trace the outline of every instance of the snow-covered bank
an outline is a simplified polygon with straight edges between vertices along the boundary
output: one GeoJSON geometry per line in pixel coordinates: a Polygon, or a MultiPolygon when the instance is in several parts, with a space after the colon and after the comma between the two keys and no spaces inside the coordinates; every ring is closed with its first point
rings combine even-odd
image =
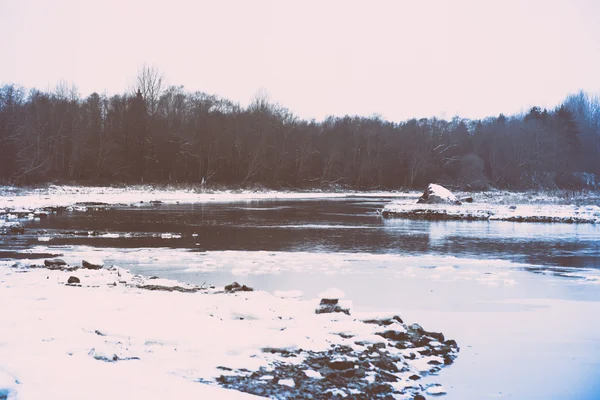
{"type": "Polygon", "coordinates": [[[302,191],[244,190],[230,190],[218,191],[186,189],[163,189],[149,186],[105,187],[70,186],[58,186],[52,185],[44,188],[24,188],[8,186],[0,186],[0,209],[19,210],[31,210],[52,207],[85,206],[85,203],[99,203],[99,205],[146,203],[174,203],[221,202],[272,199],[304,199],[341,198],[358,195],[370,197],[391,196],[398,197],[415,195],[398,192],[352,192],[302,191]]]}
{"type": "Polygon", "coordinates": [[[279,397],[330,392],[345,395],[367,392],[366,398],[376,398],[391,394],[399,398],[412,399],[427,391],[442,390],[435,383],[419,384],[421,378],[452,362],[457,352],[456,343],[440,334],[426,331],[416,324],[406,324],[399,318],[338,313],[314,313],[320,299],[304,301],[287,296],[277,297],[262,291],[228,293],[221,288],[197,287],[163,279],[142,278],[118,267],[91,269],[59,264],[46,266],[30,267],[28,262],[2,261],[0,265],[0,342],[0,391],[10,399],[143,398],[243,398],[248,396],[221,388],[217,384],[249,392],[279,397]]]}
{"type": "Polygon", "coordinates": [[[412,204],[405,202],[393,202],[384,206],[381,214],[386,217],[437,220],[491,220],[518,222],[547,222],[552,223],[556,222],[573,223],[600,223],[600,207],[595,205],[580,206],[574,205],[532,205],[528,204],[510,205],[487,204],[435,205],[412,204]]]}
{"type": "Polygon", "coordinates": [[[530,194],[499,192],[488,192],[480,193],[476,196],[477,201],[472,197],[465,198],[466,204],[462,204],[454,194],[444,187],[436,184],[430,184],[416,204],[406,199],[396,200],[384,206],[381,214],[386,217],[434,220],[460,220],[471,221],[492,220],[518,222],[540,222],[553,223],[557,222],[572,223],[600,223],[600,199],[596,204],[585,202],[579,197],[572,197],[572,204],[558,204],[560,200],[549,195],[546,199],[538,194],[530,194]],[[507,204],[507,200],[515,202],[507,204]]]}

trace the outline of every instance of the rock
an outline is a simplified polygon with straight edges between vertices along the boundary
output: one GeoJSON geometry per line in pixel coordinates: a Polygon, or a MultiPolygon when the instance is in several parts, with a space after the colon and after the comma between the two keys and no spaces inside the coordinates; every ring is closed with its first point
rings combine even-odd
{"type": "Polygon", "coordinates": [[[338,299],[327,299],[325,298],[321,300],[320,304],[315,311],[316,314],[333,313],[343,313],[350,316],[350,309],[341,307],[338,303],[338,299]]]}
{"type": "Polygon", "coordinates": [[[375,383],[367,386],[365,391],[367,395],[374,395],[388,393],[392,392],[393,389],[392,386],[386,383],[375,383]]]}
{"type": "Polygon", "coordinates": [[[67,283],[70,284],[78,284],[80,283],[80,279],[74,276],[70,276],[68,279],[67,283]]]}
{"type": "Polygon", "coordinates": [[[47,267],[51,267],[64,266],[68,264],[63,260],[61,259],[53,259],[51,260],[46,260],[44,261],[44,265],[47,267]]]}
{"type": "MultiPolygon", "coordinates": [[[[137,285],[136,287],[140,289],[155,291],[179,292],[184,293],[195,293],[203,289],[200,287],[190,287],[174,286],[152,285],[137,285]]],[[[128,283],[123,281],[118,282],[121,283],[128,283]]]]}
{"type": "Polygon", "coordinates": [[[471,203],[475,202],[474,201],[473,197],[466,197],[468,198],[464,198],[460,200],[462,202],[471,203]]]}
{"type": "Polygon", "coordinates": [[[328,365],[331,369],[340,371],[354,368],[354,364],[352,361],[342,360],[337,360],[335,361],[330,361],[328,365]]]}
{"type": "Polygon", "coordinates": [[[513,210],[513,211],[517,209],[517,206],[513,205],[512,204],[509,208],[509,210],[513,210]]]}
{"type": "Polygon", "coordinates": [[[434,184],[429,184],[427,188],[417,202],[417,203],[422,204],[454,204],[459,205],[462,203],[449,190],[440,185],[434,184]]]}
{"type": "Polygon", "coordinates": [[[11,226],[9,227],[8,232],[8,233],[13,234],[24,234],[25,230],[25,228],[20,224],[16,224],[18,225],[11,226]]]}
{"type": "Polygon", "coordinates": [[[389,330],[381,333],[377,333],[379,336],[396,341],[404,341],[409,339],[410,337],[406,332],[402,332],[397,330],[389,330]]]}
{"type": "Polygon", "coordinates": [[[104,267],[100,264],[96,264],[83,260],[82,263],[83,268],[87,269],[98,270],[104,267]]]}
{"type": "Polygon", "coordinates": [[[380,326],[388,326],[395,323],[400,323],[402,325],[403,321],[400,316],[396,315],[395,316],[391,318],[375,319],[363,320],[364,323],[371,324],[376,324],[380,326]]]}
{"type": "Polygon", "coordinates": [[[339,299],[330,299],[322,298],[320,304],[323,305],[333,305],[331,306],[338,304],[339,299]]]}
{"type": "Polygon", "coordinates": [[[233,282],[233,283],[224,287],[225,291],[230,293],[241,292],[239,291],[245,292],[254,291],[254,289],[245,285],[241,285],[237,282],[233,282]]]}

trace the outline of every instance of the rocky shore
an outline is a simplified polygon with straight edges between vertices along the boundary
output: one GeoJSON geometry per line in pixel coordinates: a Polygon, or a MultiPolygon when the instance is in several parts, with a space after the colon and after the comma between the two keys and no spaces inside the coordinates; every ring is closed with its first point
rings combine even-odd
{"type": "MultiPolygon", "coordinates": [[[[204,387],[221,387],[224,395],[233,391],[274,398],[292,398],[421,399],[431,393],[442,394],[446,390],[435,383],[419,384],[421,377],[439,373],[442,368],[453,363],[459,349],[455,341],[446,339],[442,333],[428,332],[417,324],[406,324],[399,315],[367,319],[352,315],[350,304],[332,296],[344,297],[338,289],[329,290],[325,298],[310,300],[277,297],[237,283],[221,287],[188,285],[155,277],[143,277],[116,266],[106,266],[99,260],[88,259],[71,266],[59,257],[42,260],[0,261],[0,301],[11,306],[3,308],[0,315],[4,323],[0,330],[3,340],[0,344],[0,370],[7,371],[13,382],[0,382],[0,389],[9,399],[38,398],[34,394],[45,393],[51,397],[70,392],[82,394],[77,387],[68,387],[72,376],[58,376],[46,381],[48,362],[77,364],[80,374],[97,370],[93,362],[115,366],[113,371],[106,367],[98,378],[110,386],[109,375],[124,365],[129,369],[151,369],[156,376],[176,376],[188,382],[196,382],[200,393],[204,387]]],[[[133,394],[138,388],[129,387],[133,394]]]]}

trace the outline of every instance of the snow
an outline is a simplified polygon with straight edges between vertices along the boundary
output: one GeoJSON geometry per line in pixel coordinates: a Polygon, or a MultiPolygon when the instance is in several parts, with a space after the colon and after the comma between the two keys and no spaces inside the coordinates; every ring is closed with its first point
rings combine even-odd
{"type": "Polygon", "coordinates": [[[426,391],[426,393],[432,395],[436,396],[443,395],[447,393],[445,389],[441,386],[430,386],[426,391]]]}
{"type": "Polygon", "coordinates": [[[102,203],[109,205],[121,204],[126,205],[161,204],[245,201],[269,199],[307,199],[342,198],[360,195],[362,197],[400,197],[413,195],[399,192],[324,192],[320,191],[300,192],[233,190],[213,191],[197,189],[161,189],[151,186],[102,187],[66,186],[51,185],[47,187],[28,189],[10,186],[0,186],[0,213],[29,213],[45,207],[72,207],[67,210],[85,210],[88,206],[82,203],[90,202],[99,203],[88,207],[103,207],[102,203]]]}
{"type": "Polygon", "coordinates": [[[315,379],[323,379],[323,377],[319,372],[312,370],[305,370],[304,373],[308,378],[315,379]]]}
{"type": "Polygon", "coordinates": [[[299,298],[303,297],[303,292],[299,290],[293,290],[285,291],[277,290],[273,293],[276,297],[285,298],[299,298]]]}
{"type": "MultiPolygon", "coordinates": [[[[257,370],[281,359],[279,355],[261,350],[267,348],[291,351],[297,350],[325,352],[334,344],[356,346],[353,339],[345,339],[338,333],[349,332],[361,336],[374,336],[381,328],[344,314],[314,314],[319,299],[304,301],[293,298],[282,298],[260,291],[225,294],[221,288],[201,290],[195,293],[172,292],[142,289],[146,285],[187,288],[191,286],[166,279],[146,279],[118,266],[95,270],[62,271],[26,267],[30,260],[23,260],[14,267],[13,262],[0,261],[0,304],[9,305],[0,309],[0,390],[7,392],[11,399],[74,398],[98,399],[111,398],[206,398],[241,399],[249,396],[214,386],[216,378],[228,373],[221,368],[257,370]],[[81,279],[81,285],[64,285],[70,275],[81,279]]],[[[295,381],[283,379],[278,384],[294,387],[295,381]]],[[[303,357],[294,357],[284,362],[301,364],[303,357]]],[[[321,377],[317,371],[305,373],[315,379],[321,377]]],[[[343,295],[339,290],[330,289],[328,293],[343,295]]],[[[72,254],[62,258],[73,262],[72,254]]],[[[409,362],[419,364],[419,357],[409,362]]]]}
{"type": "Polygon", "coordinates": [[[281,385],[282,385],[290,387],[294,387],[296,386],[295,383],[293,379],[282,379],[277,382],[281,385]]]}
{"type": "Polygon", "coordinates": [[[322,292],[318,295],[318,297],[328,299],[341,299],[345,297],[345,296],[344,292],[339,289],[335,288],[330,288],[322,292]]]}
{"type": "Polygon", "coordinates": [[[467,203],[462,205],[438,204],[425,205],[409,203],[405,201],[396,201],[383,206],[382,215],[387,216],[405,218],[419,218],[449,220],[480,220],[526,222],[553,222],[600,223],[600,206],[591,205],[587,206],[544,204],[539,205],[519,204],[513,209],[506,205],[489,203],[485,204],[475,203],[467,203]]]}
{"type": "Polygon", "coordinates": [[[447,189],[440,185],[431,183],[433,184],[429,184],[425,192],[427,195],[427,199],[423,202],[428,203],[430,202],[435,203],[454,203],[458,201],[455,195],[447,189]]]}

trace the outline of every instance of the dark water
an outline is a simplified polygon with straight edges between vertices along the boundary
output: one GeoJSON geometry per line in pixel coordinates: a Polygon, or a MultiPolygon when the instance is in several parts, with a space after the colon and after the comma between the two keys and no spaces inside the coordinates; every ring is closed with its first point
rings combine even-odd
{"type": "MultiPolygon", "coordinates": [[[[305,200],[268,200],[220,203],[132,206],[53,215],[41,221],[31,221],[25,226],[32,232],[46,230],[54,245],[83,245],[130,248],[143,247],[159,247],[188,248],[200,251],[215,250],[345,252],[391,253],[406,255],[438,254],[465,257],[501,259],[543,266],[600,268],[600,227],[592,224],[557,224],[486,221],[469,222],[451,221],[436,222],[412,220],[384,219],[377,213],[391,198],[356,198],[305,200]],[[110,232],[131,233],[131,237],[112,238],[98,236],[110,232]],[[165,240],[159,236],[162,232],[180,234],[181,238],[165,240]]],[[[18,246],[40,244],[34,235],[11,245],[18,246]]]]}

